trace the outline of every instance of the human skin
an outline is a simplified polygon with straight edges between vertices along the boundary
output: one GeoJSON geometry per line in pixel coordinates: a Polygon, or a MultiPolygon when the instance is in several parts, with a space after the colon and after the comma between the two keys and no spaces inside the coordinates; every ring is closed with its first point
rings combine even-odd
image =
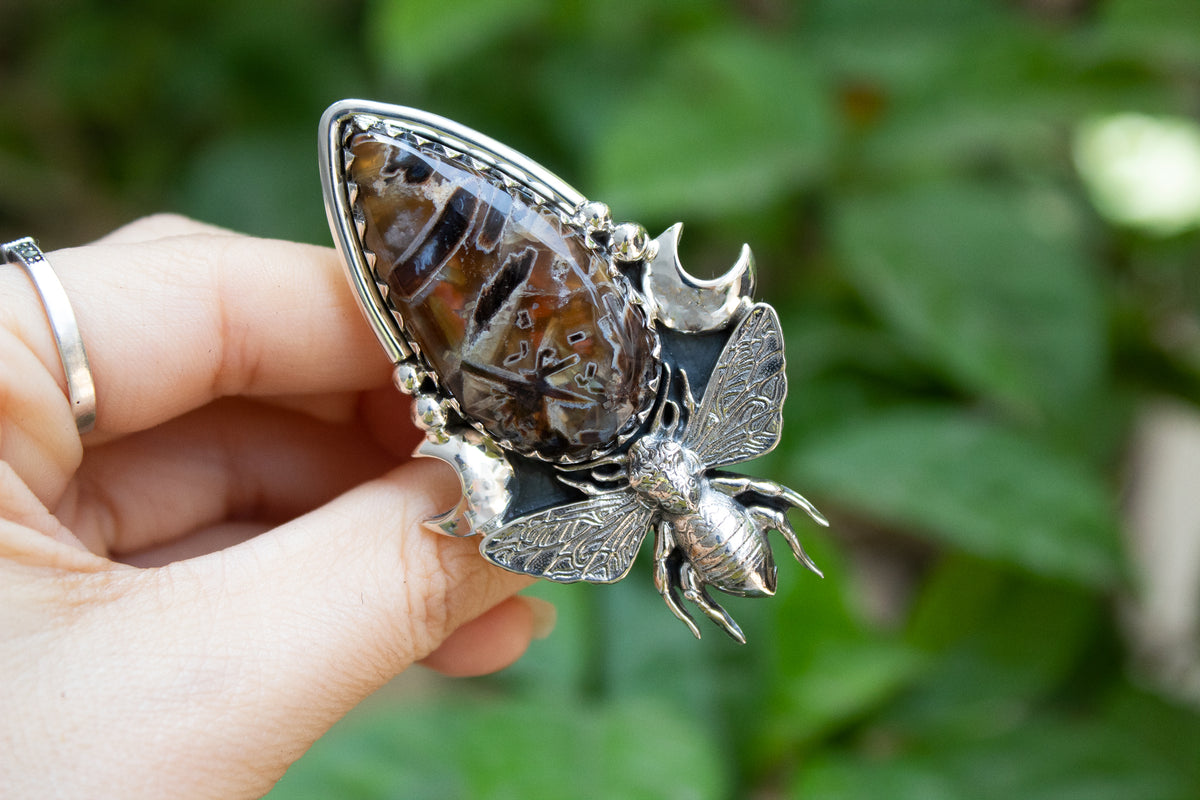
{"type": "Polygon", "coordinates": [[[47,254],[71,299],[96,380],[97,428],[81,438],[76,431],[59,357],[35,289],[22,270],[8,264],[0,273],[0,786],[11,797],[258,798],[330,726],[377,687],[417,661],[451,675],[483,675],[519,658],[535,630],[535,608],[514,594],[529,582],[483,562],[473,541],[428,533],[420,523],[455,502],[457,481],[442,463],[407,458],[418,436],[408,421],[407,401],[388,385],[390,367],[355,305],[334,252],[324,248],[254,239],[170,215],[138,220],[91,245],[47,254]]]}

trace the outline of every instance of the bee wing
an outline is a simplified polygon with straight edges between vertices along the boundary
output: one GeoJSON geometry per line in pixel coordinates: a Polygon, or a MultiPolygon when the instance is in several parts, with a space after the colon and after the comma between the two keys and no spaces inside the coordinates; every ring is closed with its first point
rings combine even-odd
{"type": "Polygon", "coordinates": [[[742,320],[723,350],[710,377],[703,397],[687,424],[682,440],[708,467],[717,467],[748,460],[772,450],[779,440],[782,426],[782,409],[787,389],[782,334],[778,317],[772,306],[757,303],[742,320]]]}
{"type": "Polygon", "coordinates": [[[596,583],[611,583],[623,578],[632,565],[644,536],[653,520],[654,512],[642,503],[632,491],[623,489],[592,497],[580,502],[551,508],[512,521],[483,539],[479,549],[488,560],[506,569],[565,583],[584,581],[596,583]]]}

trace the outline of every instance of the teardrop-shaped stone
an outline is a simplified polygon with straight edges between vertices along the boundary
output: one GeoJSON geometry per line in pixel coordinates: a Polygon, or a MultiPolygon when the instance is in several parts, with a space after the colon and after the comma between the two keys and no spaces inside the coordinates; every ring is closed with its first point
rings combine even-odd
{"type": "Polygon", "coordinates": [[[462,161],[379,133],[361,133],[349,142],[348,180],[356,187],[355,206],[365,223],[363,244],[376,255],[376,277],[388,287],[387,300],[400,312],[406,332],[463,411],[503,445],[524,453],[561,461],[580,461],[612,448],[654,398],[649,390],[658,371],[657,336],[611,264],[586,246],[578,232],[462,161]]]}

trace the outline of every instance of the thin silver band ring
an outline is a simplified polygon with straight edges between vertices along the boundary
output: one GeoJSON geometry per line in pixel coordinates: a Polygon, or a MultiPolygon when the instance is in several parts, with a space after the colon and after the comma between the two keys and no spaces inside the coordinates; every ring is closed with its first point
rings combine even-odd
{"type": "Polygon", "coordinates": [[[60,357],[66,379],[69,399],[74,415],[78,432],[82,434],[93,429],[96,419],[96,391],[88,359],[75,316],[63,286],[33,238],[26,237],[4,244],[1,248],[5,262],[18,264],[25,270],[41,298],[60,357]]]}

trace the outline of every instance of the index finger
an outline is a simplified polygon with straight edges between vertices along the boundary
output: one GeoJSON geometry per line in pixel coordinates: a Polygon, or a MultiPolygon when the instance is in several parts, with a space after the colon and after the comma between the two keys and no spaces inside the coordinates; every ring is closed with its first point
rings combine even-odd
{"type": "Polygon", "coordinates": [[[334,249],[248,237],[174,218],[158,228],[170,234],[141,241],[138,236],[113,235],[89,246],[56,251],[48,256],[72,300],[90,359],[97,390],[97,431],[113,435],[148,428],[222,396],[324,393],[368,388],[386,383],[390,365],[357,308],[334,249]]]}

